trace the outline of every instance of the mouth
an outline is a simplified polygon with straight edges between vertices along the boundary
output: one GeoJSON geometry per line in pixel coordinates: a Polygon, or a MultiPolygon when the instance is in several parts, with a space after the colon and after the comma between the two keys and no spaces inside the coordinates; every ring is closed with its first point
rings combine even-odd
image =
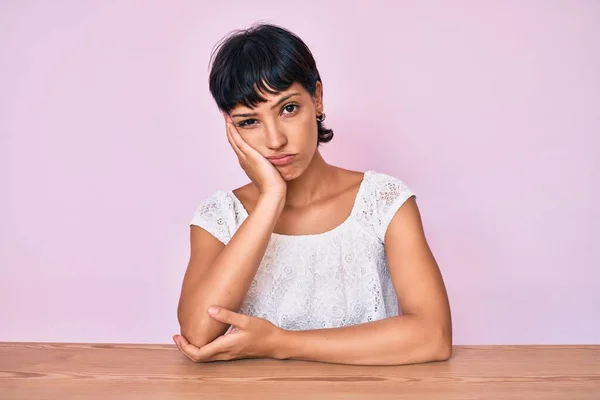
{"type": "Polygon", "coordinates": [[[290,163],[295,159],[296,155],[292,154],[288,154],[290,155],[286,155],[275,157],[271,157],[267,159],[273,164],[278,166],[285,165],[290,163]]]}

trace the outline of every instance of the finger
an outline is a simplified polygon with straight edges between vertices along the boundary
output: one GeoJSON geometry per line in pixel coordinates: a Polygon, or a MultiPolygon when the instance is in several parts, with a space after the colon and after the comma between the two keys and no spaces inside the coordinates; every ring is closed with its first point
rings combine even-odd
{"type": "Polygon", "coordinates": [[[230,334],[235,332],[239,329],[233,325],[231,325],[225,333],[224,335],[230,334]]]}
{"type": "Polygon", "coordinates": [[[185,350],[181,347],[180,342],[180,341],[178,338],[174,337],[173,339],[179,351],[189,359],[194,362],[196,362],[196,361],[191,355],[187,354],[185,350]]]}
{"type": "Polygon", "coordinates": [[[229,121],[229,132],[233,141],[239,150],[245,155],[246,155],[254,149],[246,143],[239,133],[232,120],[230,118],[229,121]]]}
{"type": "Polygon", "coordinates": [[[236,358],[232,357],[230,353],[226,352],[222,352],[220,353],[215,354],[209,358],[203,361],[206,362],[225,361],[227,361],[232,360],[236,358]]]}
{"type": "Polygon", "coordinates": [[[232,124],[226,121],[226,129],[227,139],[230,145],[233,149],[241,163],[241,161],[246,159],[246,155],[241,151],[239,147],[234,140],[232,135],[232,131],[236,128],[232,128],[232,124]]]}
{"type": "Polygon", "coordinates": [[[208,308],[208,314],[214,319],[221,322],[233,325],[244,330],[247,325],[249,318],[247,315],[240,314],[217,306],[213,306],[208,308]]]}
{"type": "Polygon", "coordinates": [[[236,146],[235,147],[234,151],[236,149],[241,152],[241,150],[239,146],[233,138],[233,133],[235,132],[239,137],[239,132],[238,132],[234,122],[230,116],[226,113],[224,113],[226,128],[227,134],[228,132],[228,138],[232,140],[231,141],[232,146],[236,146]]]}
{"type": "Polygon", "coordinates": [[[239,158],[245,158],[245,154],[241,151],[239,147],[235,142],[232,136],[230,125],[232,125],[230,123],[226,123],[226,129],[227,137],[228,141],[236,154],[237,154],[239,158]]]}
{"type": "Polygon", "coordinates": [[[213,358],[212,356],[210,361],[229,361],[233,359],[229,353],[218,353],[220,354],[216,354],[213,358]]]}
{"type": "MultiPolygon", "coordinates": [[[[185,342],[187,346],[192,346],[183,336],[179,335],[179,336],[175,341],[176,345],[181,353],[183,354],[189,359],[194,362],[198,362],[197,358],[194,354],[190,353],[190,347],[187,348],[187,349],[183,347],[183,342],[185,342]]],[[[196,349],[198,349],[195,345],[196,349]]]]}
{"type": "Polygon", "coordinates": [[[202,361],[202,357],[200,355],[200,350],[202,349],[188,342],[184,336],[178,335],[178,346],[183,353],[194,362],[202,361]]]}
{"type": "Polygon", "coordinates": [[[222,335],[210,343],[206,345],[201,347],[198,352],[198,357],[203,361],[214,360],[218,355],[223,354],[229,353],[235,343],[237,339],[237,335],[222,335]]]}
{"type": "Polygon", "coordinates": [[[235,340],[225,339],[225,336],[221,336],[206,345],[199,348],[189,343],[183,336],[179,335],[178,347],[182,353],[183,353],[191,360],[195,362],[205,362],[223,360],[227,360],[231,358],[228,354],[231,347],[235,340]]]}

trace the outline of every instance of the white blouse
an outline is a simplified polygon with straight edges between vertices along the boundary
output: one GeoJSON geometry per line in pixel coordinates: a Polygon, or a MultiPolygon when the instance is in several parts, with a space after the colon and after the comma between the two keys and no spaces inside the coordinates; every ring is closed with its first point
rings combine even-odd
{"type": "MultiPolygon", "coordinates": [[[[414,194],[402,181],[392,176],[371,170],[365,173],[349,217],[338,226],[324,233],[304,235],[287,235],[272,233],[267,248],[241,308],[240,313],[263,318],[286,330],[302,330],[340,327],[378,320],[399,314],[398,300],[391,280],[384,248],[384,238],[387,227],[398,208],[414,194]]],[[[193,216],[191,223],[204,229],[226,245],[249,214],[240,201],[231,191],[219,190],[203,201],[193,216]]]]}

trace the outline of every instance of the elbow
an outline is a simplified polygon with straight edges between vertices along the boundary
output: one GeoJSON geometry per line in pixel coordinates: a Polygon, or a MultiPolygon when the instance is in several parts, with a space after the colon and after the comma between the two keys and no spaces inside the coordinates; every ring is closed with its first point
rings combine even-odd
{"type": "Polygon", "coordinates": [[[192,324],[190,323],[180,323],[180,332],[182,336],[186,338],[187,341],[197,347],[201,347],[211,342],[216,338],[211,337],[208,327],[205,321],[197,321],[192,324]]]}
{"type": "Polygon", "coordinates": [[[416,355],[417,362],[437,362],[449,360],[452,356],[453,351],[452,340],[452,331],[451,324],[433,320],[421,320],[417,350],[418,357],[416,355]]]}
{"type": "Polygon", "coordinates": [[[178,319],[180,327],[180,334],[191,344],[197,347],[201,347],[211,342],[218,337],[218,334],[213,334],[214,328],[214,321],[207,317],[198,318],[198,316],[193,317],[191,316],[187,317],[179,314],[178,319]]]}
{"type": "Polygon", "coordinates": [[[180,328],[180,334],[191,344],[197,347],[201,347],[205,344],[203,339],[203,335],[199,331],[181,323],[180,328]]]}
{"type": "Polygon", "coordinates": [[[431,357],[431,361],[446,361],[450,359],[452,355],[453,350],[451,329],[445,327],[435,329],[435,333],[429,342],[430,353],[431,357]]]}
{"type": "Polygon", "coordinates": [[[452,355],[452,345],[450,340],[443,340],[435,345],[433,353],[433,361],[446,361],[450,359],[452,355]]]}

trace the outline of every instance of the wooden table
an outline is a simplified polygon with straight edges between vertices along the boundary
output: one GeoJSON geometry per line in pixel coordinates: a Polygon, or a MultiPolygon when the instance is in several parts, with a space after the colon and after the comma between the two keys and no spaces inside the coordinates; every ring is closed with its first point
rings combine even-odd
{"type": "Polygon", "coordinates": [[[0,399],[195,399],[397,399],[558,399],[563,400],[586,399],[600,400],[600,346],[456,346],[452,359],[446,362],[402,366],[353,366],[285,360],[244,360],[203,364],[194,364],[178,352],[174,345],[57,344],[45,343],[0,343],[0,399]]]}

